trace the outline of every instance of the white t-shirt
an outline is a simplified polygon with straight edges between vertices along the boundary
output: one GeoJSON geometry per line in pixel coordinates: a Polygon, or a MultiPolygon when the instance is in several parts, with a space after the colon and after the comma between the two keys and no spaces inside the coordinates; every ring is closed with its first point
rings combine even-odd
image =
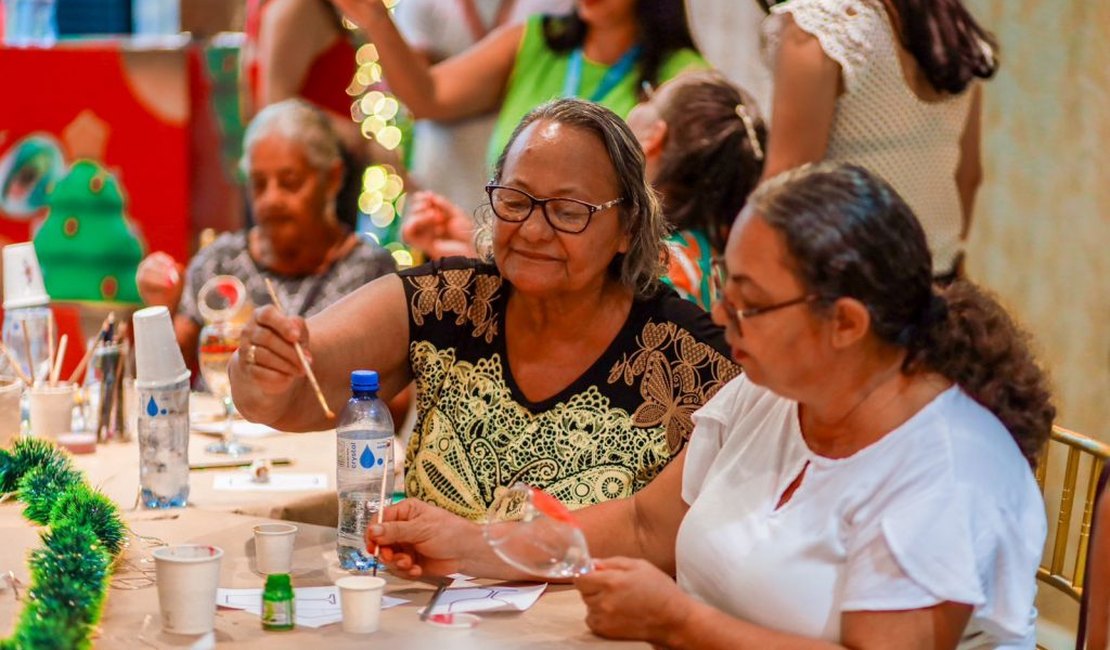
{"type": "Polygon", "coordinates": [[[774,6],[765,28],[770,55],[775,52],[781,27],[780,14],[790,14],[798,27],[816,37],[826,55],[841,66],[845,90],[837,100],[825,160],[859,164],[888,181],[916,214],[927,236],[937,275],[949,272],[964,243],[960,239],[962,212],[955,175],[960,158],[960,140],[970,111],[971,91],[933,102],[921,101],[907,85],[898,55],[899,44],[881,0],[794,0],[774,6]]]}
{"type": "MultiPolygon", "coordinates": [[[[489,178],[485,157],[496,118],[496,112],[485,116],[449,123],[420,120],[414,126],[411,174],[420,187],[442,194],[469,214],[485,200],[484,187],[489,178]]],[[[447,59],[462,52],[474,44],[474,38],[458,0],[405,0],[397,5],[394,19],[399,30],[413,48],[430,52],[447,59]]],[[[556,14],[569,12],[574,0],[516,0],[507,20],[507,24],[523,22],[528,16],[538,13],[556,14]]],[[[485,26],[491,26],[496,18],[503,0],[473,0],[485,26]]]]}
{"type": "Polygon", "coordinates": [[[728,614],[776,630],[838,642],[843,611],[920,609],[950,600],[975,606],[960,648],[1034,648],[1036,572],[1046,533],[1045,508],[1031,469],[1006,429],[993,415],[955,386],[943,393],[897,429],[848,458],[832,459],[813,454],[805,443],[798,422],[797,404],[739,377],[720,390],[694,417],[696,426],[686,453],[682,498],[691,506],[680,528],[676,548],[678,582],[685,591],[728,614]],[[808,462],[809,466],[797,491],[776,511],[779,498],[808,462]]]}

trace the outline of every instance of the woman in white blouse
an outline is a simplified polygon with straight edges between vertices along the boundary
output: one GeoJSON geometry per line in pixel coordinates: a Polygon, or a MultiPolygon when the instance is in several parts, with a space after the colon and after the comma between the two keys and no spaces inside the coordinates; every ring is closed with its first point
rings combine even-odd
{"type": "MultiPolygon", "coordinates": [[[[696,427],[686,451],[636,496],[576,511],[597,562],[591,572],[575,581],[589,609],[587,624],[600,636],[639,639],[669,647],[730,648],[1033,648],[1035,574],[1046,529],[1043,506],[1031,468],[1048,436],[1054,413],[1044,379],[1019,332],[1000,306],[965,281],[934,290],[930,257],[920,224],[891,187],[861,167],[823,164],[789,172],[757,188],[734,227],[723,260],[723,296],[713,309],[745,374],[726,386],[694,416],[696,427]]],[[[477,526],[410,499],[387,511],[385,525],[370,529],[369,542],[383,544],[396,570],[409,575],[461,573],[519,578],[491,555],[477,526]]]]}
{"type": "Polygon", "coordinates": [[[774,89],[770,136],[764,179],[801,164],[824,160],[862,165],[889,182],[910,205],[926,232],[938,280],[949,281],[961,272],[960,263],[971,220],[975,194],[981,180],[980,143],[981,87],[975,82],[992,76],[997,68],[992,37],[980,27],[959,0],[792,0],[775,5],[767,25],[767,50],[773,57],[774,89]]]}

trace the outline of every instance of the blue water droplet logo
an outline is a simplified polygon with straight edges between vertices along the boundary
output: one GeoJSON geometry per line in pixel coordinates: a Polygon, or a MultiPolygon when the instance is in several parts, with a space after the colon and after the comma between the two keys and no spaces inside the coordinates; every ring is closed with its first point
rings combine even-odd
{"type": "Polygon", "coordinates": [[[373,468],[376,463],[376,458],[368,446],[366,446],[359,458],[359,462],[362,467],[366,469],[373,468]]]}
{"type": "Polygon", "coordinates": [[[146,409],[147,414],[151,417],[153,417],[157,415],[159,411],[158,407],[152,395],[149,400],[146,409]]]}

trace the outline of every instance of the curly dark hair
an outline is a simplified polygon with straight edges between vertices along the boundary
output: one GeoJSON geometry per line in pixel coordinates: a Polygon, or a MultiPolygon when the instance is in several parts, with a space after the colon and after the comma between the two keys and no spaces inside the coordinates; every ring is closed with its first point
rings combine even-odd
{"type": "Polygon", "coordinates": [[[766,151],[767,130],[752,99],[717,72],[697,71],[684,73],[667,83],[667,100],[657,107],[661,118],[667,124],[667,137],[653,184],[661,194],[667,219],[674,230],[701,228],[706,231],[714,251],[723,251],[729,228],[759,180],[763,166],[762,152],[766,151]],[[745,111],[758,141],[754,146],[739,110],[745,111]]]}
{"type": "MultiPolygon", "coordinates": [[[[691,33],[684,0],[638,0],[636,10],[638,33],[638,43],[642,48],[638,66],[640,75],[636,87],[641,87],[645,81],[652,87],[659,85],[659,73],[668,56],[681,49],[698,50],[691,33]]],[[[588,25],[574,12],[558,16],[545,16],[543,20],[543,32],[548,47],[559,53],[568,52],[583,45],[588,25]]]]}
{"type": "Polygon", "coordinates": [[[1009,431],[1026,459],[1034,466],[1050,435],[1055,412],[1047,377],[1030,351],[1030,340],[994,298],[967,281],[958,281],[943,290],[934,286],[931,259],[924,232],[908,206],[890,185],[860,166],[825,163],[805,166],[780,175],[760,186],[750,198],[748,208],[783,236],[797,275],[809,292],[820,296],[811,308],[827,309],[840,297],[852,297],[868,307],[872,331],[880,340],[907,350],[902,369],[905,374],[927,369],[947,377],[998,418],[1009,431]]]}

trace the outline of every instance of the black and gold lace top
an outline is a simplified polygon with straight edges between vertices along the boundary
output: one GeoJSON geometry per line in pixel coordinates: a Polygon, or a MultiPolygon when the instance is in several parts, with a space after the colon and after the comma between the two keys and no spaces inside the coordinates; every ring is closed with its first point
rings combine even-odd
{"type": "Polygon", "coordinates": [[[691,414],[740,371],[730,359],[721,331],[700,308],[666,288],[650,299],[634,301],[627,321],[604,353],[585,373],[558,394],[541,402],[530,402],[515,385],[506,357],[504,317],[510,287],[493,264],[459,258],[451,258],[401,272],[409,305],[410,361],[417,389],[417,420],[406,454],[406,493],[473,520],[483,516],[498,490],[520,481],[545,489],[572,508],[628,496],[646,485],[684,446],[692,429],[691,414]]]}

